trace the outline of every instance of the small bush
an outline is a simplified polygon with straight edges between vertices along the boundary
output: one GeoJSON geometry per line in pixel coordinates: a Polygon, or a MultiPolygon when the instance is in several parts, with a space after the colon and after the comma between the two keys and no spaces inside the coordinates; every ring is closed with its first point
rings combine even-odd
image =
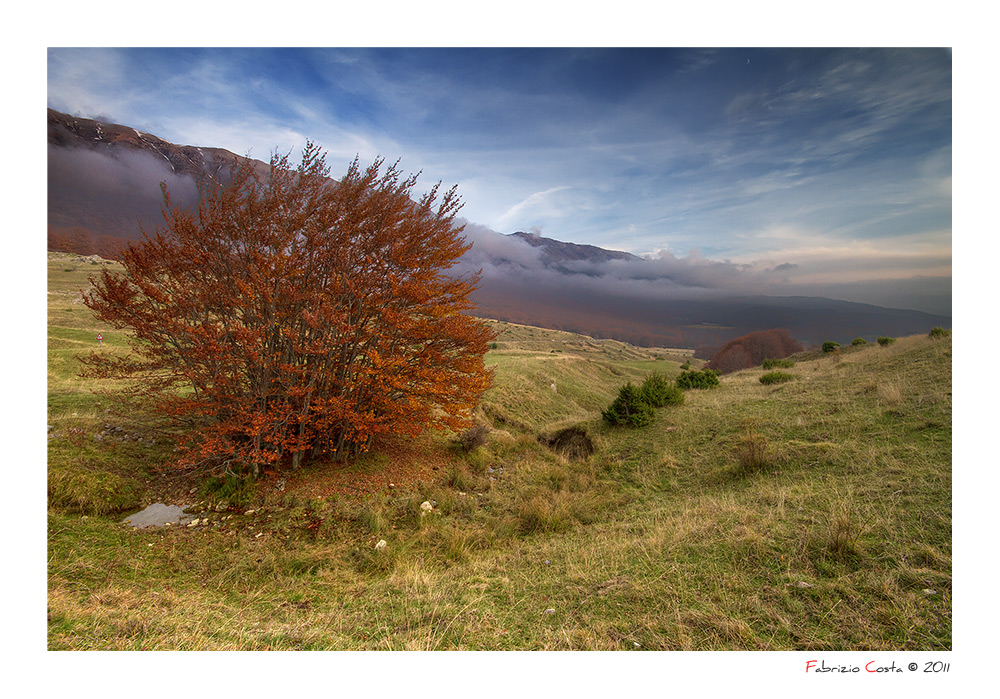
{"type": "Polygon", "coordinates": [[[686,371],[691,369],[691,364],[689,360],[682,365],[680,366],[681,370],[686,371]]]}
{"type": "Polygon", "coordinates": [[[459,435],[458,440],[460,446],[466,452],[470,452],[477,448],[486,444],[489,431],[488,427],[484,425],[474,425],[463,432],[459,435]]]}
{"type": "Polygon", "coordinates": [[[933,338],[943,338],[948,336],[952,333],[950,330],[946,330],[940,327],[935,327],[929,332],[928,337],[933,338]]]}
{"type": "Polygon", "coordinates": [[[709,369],[701,371],[687,371],[683,372],[677,377],[676,382],[677,387],[683,389],[700,389],[711,388],[719,385],[719,372],[709,369]]]}
{"type": "Polygon", "coordinates": [[[759,380],[763,384],[768,385],[790,381],[796,379],[795,375],[782,372],[775,371],[762,375],[759,380]]]}
{"type": "Polygon", "coordinates": [[[496,350],[498,349],[498,345],[496,342],[492,342],[489,349],[496,350]]]}
{"type": "Polygon", "coordinates": [[[861,337],[858,337],[851,341],[851,346],[862,346],[868,344],[867,340],[861,337]]]}
{"type": "Polygon", "coordinates": [[[659,372],[654,372],[647,377],[641,387],[642,394],[647,403],[656,408],[664,407],[669,404],[679,404],[684,402],[684,394],[678,387],[659,372]]]}
{"type": "Polygon", "coordinates": [[[888,337],[878,337],[877,341],[879,345],[885,347],[892,343],[896,342],[896,338],[888,337]]]}
{"type": "Polygon", "coordinates": [[[825,353],[830,353],[839,347],[840,347],[840,343],[833,341],[827,341],[822,344],[822,351],[825,353]]]}
{"type": "Polygon", "coordinates": [[[802,351],[802,346],[783,328],[761,331],[756,331],[729,341],[711,359],[707,367],[725,374],[758,366],[768,357],[783,358],[802,351]]]}
{"type": "Polygon", "coordinates": [[[626,425],[636,427],[648,425],[654,417],[654,409],[646,400],[642,390],[630,382],[620,389],[618,396],[608,409],[602,412],[602,418],[611,425],[626,425]]]}
{"type": "Polygon", "coordinates": [[[794,361],[787,359],[774,359],[770,358],[764,360],[761,367],[766,370],[777,368],[791,368],[795,365],[794,361]]]}

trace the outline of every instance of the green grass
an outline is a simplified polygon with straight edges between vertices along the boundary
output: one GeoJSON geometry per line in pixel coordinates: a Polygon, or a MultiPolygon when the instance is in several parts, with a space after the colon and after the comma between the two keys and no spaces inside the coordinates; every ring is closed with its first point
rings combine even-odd
{"type": "MultiPolygon", "coordinates": [[[[447,434],[424,439],[425,449],[448,466],[410,485],[369,495],[311,498],[295,488],[320,470],[289,475],[287,490],[224,481],[177,483],[166,469],[174,443],[154,419],[93,392],[99,385],[75,378],[74,346],[103,331],[106,351],[123,351],[123,338],[78,315],[71,295],[50,294],[50,401],[48,569],[48,648],[53,649],[306,649],[874,650],[948,650],[951,642],[951,338],[909,337],[883,348],[873,344],[838,356],[796,356],[796,381],[764,386],[761,368],[729,374],[712,391],[688,391],[683,405],[663,408],[648,427],[624,430],[605,425],[599,415],[627,380],[638,384],[654,369],[672,379],[688,356],[679,350],[645,349],[563,333],[499,323],[498,348],[486,356],[497,377],[477,417],[490,427],[487,443],[464,453],[447,434]],[[117,523],[127,514],[154,500],[189,504],[206,525],[132,532],[117,523]],[[585,459],[569,460],[539,440],[569,425],[587,432],[597,450],[585,459]],[[108,423],[144,440],[93,439],[108,423]],[[420,516],[423,501],[435,503],[432,512],[420,516]]],[[[93,268],[56,255],[50,262],[50,290],[66,290],[93,268]]],[[[383,450],[356,464],[358,476],[392,466],[396,452],[383,450]]]]}

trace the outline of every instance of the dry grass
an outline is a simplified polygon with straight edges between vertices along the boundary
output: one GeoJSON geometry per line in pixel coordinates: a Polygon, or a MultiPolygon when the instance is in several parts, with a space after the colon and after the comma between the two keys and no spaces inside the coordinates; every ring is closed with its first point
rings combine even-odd
{"type": "MultiPolygon", "coordinates": [[[[604,426],[599,414],[624,382],[675,366],[650,352],[519,326],[487,357],[498,373],[481,417],[492,426],[486,442],[464,453],[448,435],[370,455],[357,472],[376,474],[408,459],[431,467],[409,482],[356,494],[321,491],[331,474],[320,468],[287,478],[285,491],[266,480],[253,490],[253,514],[204,502],[205,527],[130,532],[116,524],[122,516],[85,515],[57,497],[49,503],[48,643],[50,649],[308,649],[873,650],[939,650],[951,648],[951,339],[903,338],[893,345],[846,352],[838,364],[825,357],[796,363],[796,382],[762,386],[758,369],[726,376],[717,390],[688,392],[684,405],[662,409],[648,428],[624,431],[604,426]],[[538,440],[568,427],[585,429],[596,452],[571,461],[538,440]],[[420,516],[423,501],[434,502],[431,514],[420,516]]],[[[170,456],[159,446],[120,445],[111,449],[59,437],[50,443],[50,475],[72,497],[74,473],[112,474],[142,489],[155,472],[128,470],[170,456]]],[[[50,349],[50,420],[59,434],[106,420],[88,385],[73,381],[68,349],[50,349]]],[[[72,321],[70,296],[53,296],[51,317],[72,321]]],[[[54,259],[55,290],[68,285],[61,270],[72,263],[54,259]]],[[[51,331],[67,343],[76,341],[61,319],[51,331]]],[[[76,318],[81,343],[94,330],[76,318]]]]}

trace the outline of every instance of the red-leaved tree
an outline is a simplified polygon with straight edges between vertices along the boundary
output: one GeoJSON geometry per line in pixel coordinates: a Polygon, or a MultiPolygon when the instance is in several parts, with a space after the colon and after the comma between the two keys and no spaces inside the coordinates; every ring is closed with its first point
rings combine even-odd
{"type": "Polygon", "coordinates": [[[482,360],[494,333],[483,323],[466,314],[479,276],[454,279],[445,273],[468,248],[454,219],[461,204],[454,187],[439,197],[438,186],[417,200],[410,197],[417,176],[403,177],[395,165],[384,169],[382,159],[362,170],[355,159],[341,181],[331,181],[324,155],[310,142],[297,169],[284,157],[272,157],[269,172],[261,175],[245,160],[234,169],[229,185],[205,184],[196,212],[174,207],[165,188],[164,227],[120,253],[124,273],[105,272],[94,280],[84,301],[103,322],[132,331],[130,356],[94,353],[83,359],[88,376],[131,378],[157,409],[192,427],[186,462],[253,471],[269,464],[298,466],[309,456],[324,453],[338,456],[365,450],[379,434],[416,435],[427,427],[461,429],[471,424],[471,413],[493,378],[482,360]]]}
{"type": "Polygon", "coordinates": [[[761,331],[755,331],[730,341],[717,352],[708,364],[708,368],[727,373],[758,366],[766,359],[780,359],[803,350],[802,346],[783,328],[761,331]]]}

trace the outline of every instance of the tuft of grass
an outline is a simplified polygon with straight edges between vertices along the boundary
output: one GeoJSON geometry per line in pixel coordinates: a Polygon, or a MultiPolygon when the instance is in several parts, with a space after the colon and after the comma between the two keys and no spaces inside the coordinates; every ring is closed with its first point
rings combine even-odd
{"type": "Polygon", "coordinates": [[[109,515],[140,507],[142,490],[134,479],[121,476],[111,472],[59,464],[48,468],[48,502],[51,507],[73,512],[92,515],[109,515]]]}
{"type": "Polygon", "coordinates": [[[860,556],[859,541],[866,528],[866,523],[860,522],[857,515],[845,501],[837,501],[829,517],[826,533],[826,547],[829,552],[840,559],[852,559],[860,556]]]}
{"type": "Polygon", "coordinates": [[[200,494],[202,498],[212,501],[217,504],[223,504],[242,509],[248,507],[256,494],[255,484],[252,479],[238,476],[234,474],[228,473],[221,476],[210,476],[202,484],[200,488],[200,494]]]}
{"type": "Polygon", "coordinates": [[[897,381],[887,381],[878,383],[876,390],[876,395],[881,405],[886,406],[895,406],[903,403],[903,389],[901,383],[897,381]]]}
{"type": "Polygon", "coordinates": [[[745,475],[761,472],[771,468],[776,464],[776,457],[766,438],[756,430],[754,422],[750,420],[745,422],[744,431],[737,439],[733,451],[737,461],[739,475],[745,475]]]}

